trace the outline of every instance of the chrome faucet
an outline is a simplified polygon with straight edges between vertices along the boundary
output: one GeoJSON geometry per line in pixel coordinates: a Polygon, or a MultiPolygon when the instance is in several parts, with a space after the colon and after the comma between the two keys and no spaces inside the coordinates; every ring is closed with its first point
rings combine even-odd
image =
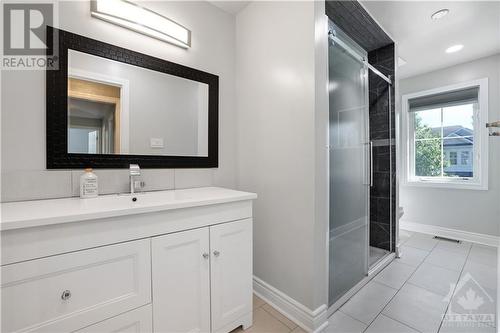
{"type": "Polygon", "coordinates": [[[135,177],[137,177],[141,175],[140,168],[138,164],[130,164],[129,167],[130,188],[130,193],[133,194],[135,193],[136,184],[135,177]]]}

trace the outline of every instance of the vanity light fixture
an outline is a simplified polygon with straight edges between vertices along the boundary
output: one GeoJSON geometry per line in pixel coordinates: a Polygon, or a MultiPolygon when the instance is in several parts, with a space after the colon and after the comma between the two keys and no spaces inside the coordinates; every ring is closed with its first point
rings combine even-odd
{"type": "Polygon", "coordinates": [[[191,31],[179,24],[153,11],[126,0],[91,0],[91,14],[92,16],[103,20],[129,29],[154,38],[185,48],[191,47],[191,31]]]}
{"type": "Polygon", "coordinates": [[[454,53],[459,51],[463,49],[464,45],[460,44],[456,44],[458,45],[454,45],[447,48],[445,52],[448,53],[454,53]]]}
{"type": "Polygon", "coordinates": [[[450,10],[445,8],[437,11],[432,14],[431,17],[434,20],[438,20],[442,18],[448,14],[450,10]]]}

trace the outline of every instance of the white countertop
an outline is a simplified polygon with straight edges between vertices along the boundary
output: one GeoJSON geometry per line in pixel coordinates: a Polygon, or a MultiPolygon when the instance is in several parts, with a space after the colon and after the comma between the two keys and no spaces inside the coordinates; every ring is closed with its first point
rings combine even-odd
{"type": "Polygon", "coordinates": [[[201,206],[256,199],[257,195],[253,193],[239,191],[215,187],[204,187],[200,188],[146,192],[138,193],[133,196],[129,194],[119,195],[104,195],[91,199],[69,198],[0,203],[1,215],[0,227],[1,231],[23,228],[96,219],[168,210],[201,206]],[[132,201],[133,197],[137,197],[137,201],[132,201]]]}

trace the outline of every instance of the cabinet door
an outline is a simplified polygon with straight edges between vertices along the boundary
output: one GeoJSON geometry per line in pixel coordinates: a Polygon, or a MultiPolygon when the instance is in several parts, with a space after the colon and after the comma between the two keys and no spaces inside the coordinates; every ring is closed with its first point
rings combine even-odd
{"type": "Polygon", "coordinates": [[[152,243],[152,268],[153,290],[153,327],[155,332],[210,332],[210,281],[209,232],[207,227],[153,238],[152,243]]]}
{"type": "Polygon", "coordinates": [[[121,314],[117,316],[77,331],[75,333],[152,333],[152,322],[151,305],[147,305],[137,309],[121,314]]]}
{"type": "Polygon", "coordinates": [[[251,312],[252,308],[252,219],[247,219],[240,221],[222,224],[210,227],[211,267],[211,289],[212,331],[215,332],[228,325],[238,320],[243,316],[251,312]]]}

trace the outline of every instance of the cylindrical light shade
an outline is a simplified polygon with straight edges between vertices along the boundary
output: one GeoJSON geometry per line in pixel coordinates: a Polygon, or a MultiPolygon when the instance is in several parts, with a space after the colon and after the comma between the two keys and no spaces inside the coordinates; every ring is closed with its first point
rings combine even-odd
{"type": "Polygon", "coordinates": [[[190,30],[175,22],[155,12],[128,1],[124,0],[93,0],[91,3],[91,14],[92,16],[106,21],[129,29],[151,37],[186,48],[191,47],[191,34],[190,30]]]}

